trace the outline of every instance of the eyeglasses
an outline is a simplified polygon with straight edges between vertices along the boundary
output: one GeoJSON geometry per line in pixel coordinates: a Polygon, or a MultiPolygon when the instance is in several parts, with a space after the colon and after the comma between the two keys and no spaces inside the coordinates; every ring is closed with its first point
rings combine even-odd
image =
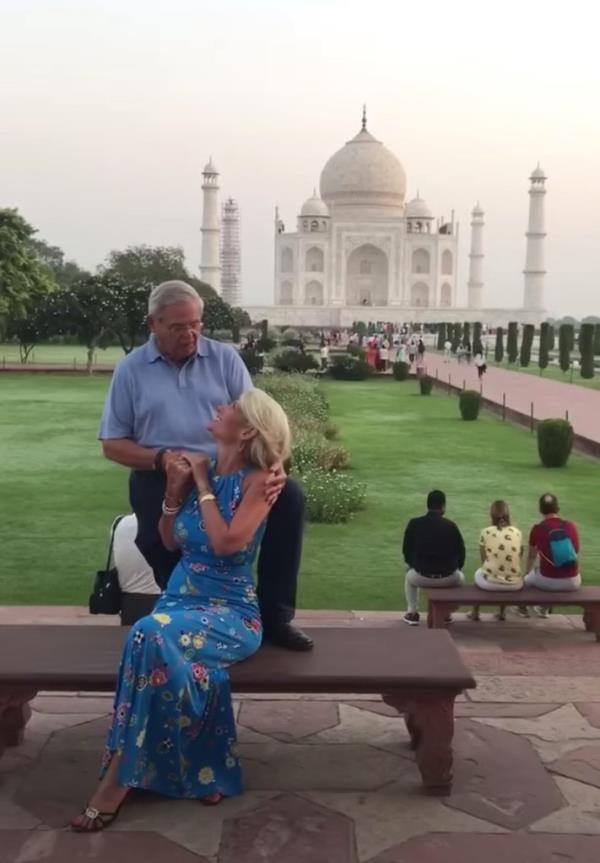
{"type": "Polygon", "coordinates": [[[184,334],[189,331],[193,333],[199,333],[201,329],[202,324],[200,320],[196,320],[188,323],[175,323],[167,325],[167,329],[171,334],[176,335],[184,334]]]}

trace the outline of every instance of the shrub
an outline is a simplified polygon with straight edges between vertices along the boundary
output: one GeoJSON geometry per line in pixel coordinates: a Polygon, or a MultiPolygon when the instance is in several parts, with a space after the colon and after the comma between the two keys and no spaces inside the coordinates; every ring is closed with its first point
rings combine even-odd
{"type": "Polygon", "coordinates": [[[495,360],[497,363],[501,363],[503,359],[504,355],[504,338],[503,340],[504,333],[502,327],[498,327],[496,331],[495,356],[495,360]]]}
{"type": "Polygon", "coordinates": [[[517,322],[509,322],[508,326],[507,345],[507,358],[509,363],[514,363],[518,356],[518,326],[517,322]]]}
{"type": "Polygon", "coordinates": [[[298,477],[304,489],[306,500],[306,507],[307,519],[311,522],[332,523],[347,522],[355,512],[364,507],[365,486],[347,474],[343,474],[336,471],[328,472],[316,469],[312,469],[305,472],[298,477]]]}
{"type": "Polygon", "coordinates": [[[565,373],[570,369],[571,363],[571,359],[570,355],[573,344],[573,326],[570,324],[561,324],[559,330],[559,362],[561,370],[565,373]]]}
{"type": "Polygon", "coordinates": [[[459,402],[460,412],[463,420],[470,421],[476,420],[479,414],[481,402],[481,397],[479,392],[472,390],[465,390],[460,393],[459,402]]]}
{"type": "Polygon", "coordinates": [[[339,434],[339,430],[337,426],[331,423],[328,423],[325,428],[324,431],[325,438],[328,440],[332,440],[337,439],[339,434]]]}
{"type": "Polygon", "coordinates": [[[408,379],[410,374],[410,364],[403,362],[399,361],[395,362],[392,369],[395,380],[400,381],[404,381],[408,379]]]}
{"type": "Polygon", "coordinates": [[[289,336],[288,338],[287,336],[282,338],[282,346],[287,347],[291,347],[299,349],[303,347],[303,343],[302,339],[289,336]]]}
{"type": "Polygon", "coordinates": [[[348,344],[347,349],[346,347],[347,352],[350,356],[354,356],[363,359],[365,358],[365,353],[364,349],[360,346],[355,344],[348,344]]]}
{"type": "Polygon", "coordinates": [[[318,365],[313,355],[309,353],[305,353],[294,347],[286,347],[274,354],[272,361],[274,368],[282,372],[296,372],[303,373],[309,370],[318,368],[318,365]]]}
{"type": "Polygon", "coordinates": [[[303,474],[307,469],[318,468],[327,471],[343,469],[348,466],[349,454],[344,448],[329,441],[319,431],[295,428],[293,437],[291,461],[293,472],[303,474]]]}
{"type": "Polygon", "coordinates": [[[329,406],[326,398],[322,390],[314,380],[297,375],[279,374],[274,374],[268,377],[262,376],[256,381],[257,385],[274,398],[283,408],[286,412],[290,421],[294,425],[300,425],[304,428],[317,428],[324,430],[327,424],[329,416],[329,406]]]}
{"type": "Polygon", "coordinates": [[[527,324],[524,326],[520,354],[520,363],[521,367],[528,367],[531,359],[531,352],[534,335],[534,324],[527,324]]]}
{"type": "Polygon", "coordinates": [[[224,342],[232,340],[232,334],[231,330],[225,329],[215,329],[211,334],[210,338],[215,340],[224,342]]]}
{"type": "Polygon", "coordinates": [[[573,428],[567,420],[559,419],[545,419],[538,424],[537,431],[538,450],[541,462],[546,467],[562,467],[566,465],[573,445],[573,428]]]}
{"type": "Polygon", "coordinates": [[[581,366],[580,373],[582,378],[594,378],[594,324],[590,323],[586,323],[581,325],[579,337],[579,346],[581,358],[581,366]]]}
{"type": "Polygon", "coordinates": [[[420,391],[420,395],[430,395],[432,390],[433,384],[433,378],[425,376],[419,379],[420,391]]]}
{"type": "Polygon", "coordinates": [[[547,367],[549,362],[550,338],[550,326],[547,322],[541,323],[540,332],[539,343],[538,362],[539,366],[542,371],[547,367]]]}
{"type": "Polygon", "coordinates": [[[267,353],[277,347],[277,341],[273,338],[269,336],[265,337],[261,336],[256,343],[256,347],[259,352],[267,353]]]}
{"type": "Polygon", "coordinates": [[[371,373],[371,369],[364,359],[348,354],[342,354],[333,357],[329,372],[334,379],[341,380],[365,380],[371,373]]]}
{"type": "Polygon", "coordinates": [[[263,357],[258,354],[255,349],[242,349],[239,353],[249,372],[253,376],[258,374],[263,370],[264,361],[263,357]]]}

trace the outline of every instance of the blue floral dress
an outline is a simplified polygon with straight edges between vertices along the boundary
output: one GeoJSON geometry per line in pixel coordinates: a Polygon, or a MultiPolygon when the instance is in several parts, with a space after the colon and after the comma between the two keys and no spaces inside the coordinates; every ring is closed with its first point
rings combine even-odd
{"type": "MultiPolygon", "coordinates": [[[[184,503],[174,522],[174,534],[183,554],[152,614],[144,618],[131,628],[121,660],[112,720],[103,761],[103,773],[115,752],[119,752],[118,783],[178,798],[198,798],[218,792],[228,797],[242,792],[240,763],[236,748],[236,734],[227,666],[251,656],[261,645],[262,629],[251,570],[265,528],[263,523],[248,546],[235,555],[219,558],[212,552],[202,521],[195,490],[184,503]]],[[[212,489],[224,520],[231,521],[242,498],[243,481],[248,469],[230,475],[215,476],[213,464],[209,471],[212,489]]]]}

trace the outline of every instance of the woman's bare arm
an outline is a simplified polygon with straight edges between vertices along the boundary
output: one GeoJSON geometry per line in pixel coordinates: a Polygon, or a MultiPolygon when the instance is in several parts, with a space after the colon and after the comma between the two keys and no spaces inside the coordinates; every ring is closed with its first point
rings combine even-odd
{"type": "MultiPolygon", "coordinates": [[[[265,497],[265,482],[269,475],[268,472],[257,470],[247,477],[244,484],[244,492],[240,505],[230,523],[226,522],[221,515],[216,501],[208,500],[200,505],[205,529],[212,549],[217,556],[224,557],[234,554],[246,547],[269,512],[270,506],[265,497]]],[[[198,496],[199,502],[204,494],[210,493],[210,488],[198,483],[198,496]]]]}

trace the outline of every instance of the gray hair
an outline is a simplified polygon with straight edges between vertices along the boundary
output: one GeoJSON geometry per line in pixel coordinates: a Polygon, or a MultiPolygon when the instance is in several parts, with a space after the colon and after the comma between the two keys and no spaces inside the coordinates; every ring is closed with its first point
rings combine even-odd
{"type": "Polygon", "coordinates": [[[189,284],[182,280],[171,280],[162,283],[153,288],[149,296],[148,305],[148,316],[155,316],[165,307],[184,301],[195,300],[199,305],[201,318],[204,310],[204,302],[196,290],[189,284]]]}

